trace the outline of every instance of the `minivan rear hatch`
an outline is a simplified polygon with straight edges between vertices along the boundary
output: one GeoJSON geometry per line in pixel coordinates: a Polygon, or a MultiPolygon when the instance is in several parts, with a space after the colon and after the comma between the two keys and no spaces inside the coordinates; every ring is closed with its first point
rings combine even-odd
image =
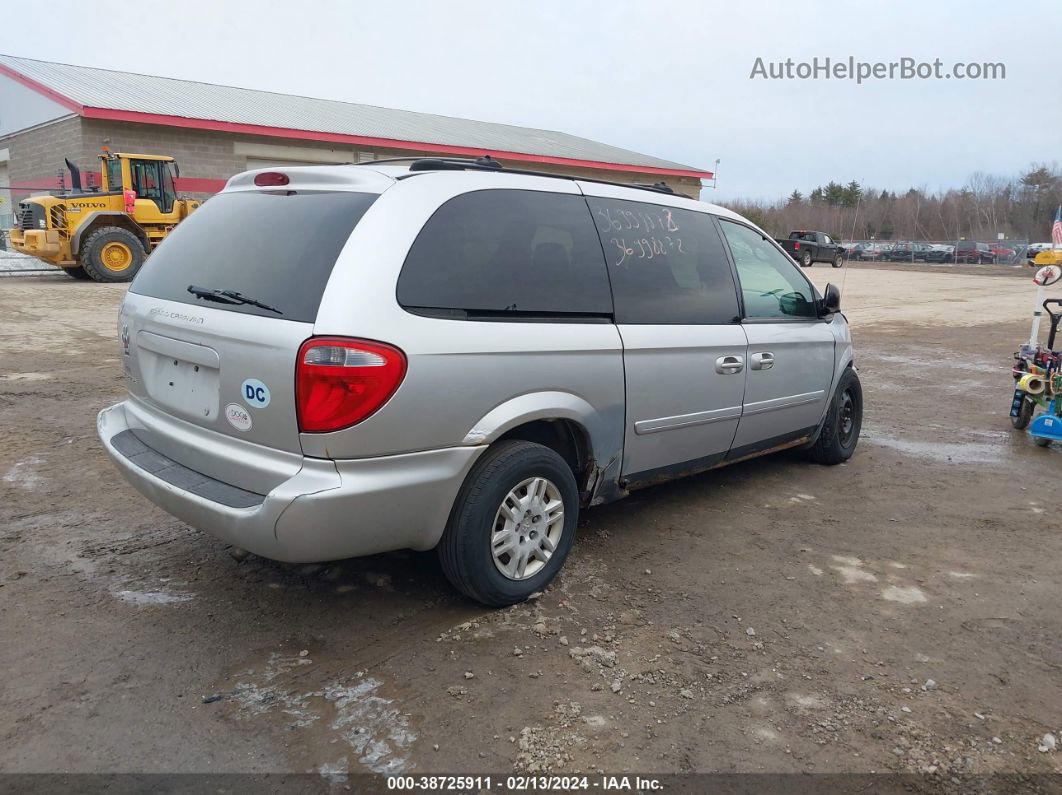
{"type": "Polygon", "coordinates": [[[378,194],[340,190],[284,191],[236,191],[217,194],[180,224],[149,258],[133,281],[123,306],[119,329],[129,391],[145,414],[165,413],[159,422],[144,421],[136,432],[148,446],[193,469],[241,486],[239,477],[216,472],[206,451],[218,438],[183,424],[283,451],[301,453],[295,401],[295,361],[301,343],[310,336],[324,290],[341,249],[378,194]]]}

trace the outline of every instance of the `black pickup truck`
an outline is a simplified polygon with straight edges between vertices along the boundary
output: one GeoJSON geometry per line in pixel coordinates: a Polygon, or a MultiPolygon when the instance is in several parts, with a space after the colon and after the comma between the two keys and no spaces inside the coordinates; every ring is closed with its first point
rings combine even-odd
{"type": "Polygon", "coordinates": [[[799,264],[803,267],[810,267],[813,262],[829,262],[833,267],[838,268],[843,267],[846,250],[824,232],[800,230],[791,232],[786,239],[777,238],[776,242],[799,264]]]}

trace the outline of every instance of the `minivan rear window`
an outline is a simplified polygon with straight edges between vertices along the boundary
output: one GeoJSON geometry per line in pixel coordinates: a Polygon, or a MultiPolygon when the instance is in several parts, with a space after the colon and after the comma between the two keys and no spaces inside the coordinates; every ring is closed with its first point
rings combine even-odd
{"type": "Polygon", "coordinates": [[[378,195],[345,191],[272,193],[248,192],[223,193],[212,197],[180,224],[149,257],[131,284],[130,292],[158,298],[248,314],[307,322],[315,320],[325,286],[338,256],[349,235],[378,195]],[[200,299],[187,290],[191,286],[235,292],[278,311],[247,303],[225,303],[200,299]]]}

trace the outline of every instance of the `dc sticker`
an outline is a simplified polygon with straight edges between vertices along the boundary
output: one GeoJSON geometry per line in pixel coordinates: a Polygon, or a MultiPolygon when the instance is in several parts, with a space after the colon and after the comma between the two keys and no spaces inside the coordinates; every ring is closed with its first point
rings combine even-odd
{"type": "Polygon", "coordinates": [[[263,408],[269,405],[270,401],[270,392],[268,388],[261,380],[250,378],[244,381],[242,385],[242,397],[247,404],[253,407],[263,408]]]}

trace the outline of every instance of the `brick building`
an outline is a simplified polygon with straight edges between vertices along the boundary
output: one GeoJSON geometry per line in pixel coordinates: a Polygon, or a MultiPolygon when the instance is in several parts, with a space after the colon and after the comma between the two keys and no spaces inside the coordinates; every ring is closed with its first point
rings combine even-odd
{"type": "Polygon", "coordinates": [[[99,181],[97,155],[102,145],[119,152],[174,155],[182,171],[177,187],[180,193],[203,198],[219,190],[230,175],[263,166],[364,162],[407,155],[492,156],[512,166],[622,182],[666,182],[675,190],[699,198],[702,179],[712,179],[710,172],[559,132],[542,130],[363,105],[54,63],[0,55],[0,228],[7,226],[12,205],[28,194],[58,187],[57,173],[66,156],[99,181]]]}

